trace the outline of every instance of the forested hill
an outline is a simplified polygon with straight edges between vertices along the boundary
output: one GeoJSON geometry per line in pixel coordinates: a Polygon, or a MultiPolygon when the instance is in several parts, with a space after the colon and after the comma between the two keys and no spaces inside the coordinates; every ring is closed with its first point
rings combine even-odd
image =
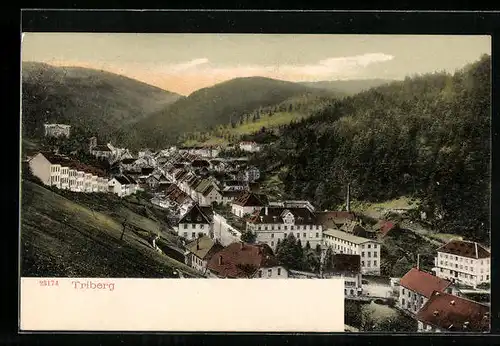
{"type": "Polygon", "coordinates": [[[162,109],[183,96],[141,82],[130,78],[108,72],[86,68],[76,67],[59,67],[37,62],[22,62],[22,111],[23,135],[30,137],[36,137],[43,134],[43,123],[48,122],[64,123],[88,132],[98,134],[103,141],[109,134],[124,126],[138,121],[151,113],[162,109]]]}
{"type": "Polygon", "coordinates": [[[143,120],[139,123],[124,130],[119,140],[129,147],[136,146],[160,148],[178,142],[181,135],[185,133],[200,132],[212,130],[221,125],[240,123],[241,118],[251,112],[260,108],[276,105],[289,98],[308,93],[333,93],[316,88],[312,88],[296,83],[261,77],[246,77],[233,79],[197,91],[143,120]]]}
{"type": "Polygon", "coordinates": [[[433,221],[433,226],[443,232],[460,234],[471,238],[485,241],[489,238],[490,188],[490,90],[491,56],[483,56],[480,60],[465,67],[453,75],[442,73],[424,75],[378,87],[344,99],[335,101],[316,115],[285,127],[276,142],[254,160],[265,170],[269,162],[275,163],[272,167],[281,167],[279,176],[284,185],[286,193],[297,198],[308,198],[323,209],[340,205],[344,200],[346,184],[350,181],[353,200],[378,201],[405,195],[412,195],[423,200],[422,207],[433,221]]]}
{"type": "Polygon", "coordinates": [[[364,79],[360,80],[339,80],[329,81],[307,82],[302,82],[301,84],[311,87],[320,88],[325,90],[329,90],[340,93],[348,95],[353,95],[366,90],[386,84],[393,82],[395,80],[381,79],[364,79]]]}

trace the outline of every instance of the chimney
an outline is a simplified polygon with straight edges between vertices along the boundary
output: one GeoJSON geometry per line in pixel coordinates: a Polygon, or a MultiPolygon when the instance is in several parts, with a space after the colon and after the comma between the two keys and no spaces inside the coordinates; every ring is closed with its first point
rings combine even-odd
{"type": "Polygon", "coordinates": [[[420,254],[417,254],[417,270],[421,270],[419,268],[420,257],[420,254]]]}
{"type": "MultiPolygon", "coordinates": [[[[268,208],[266,205],[265,210],[265,214],[267,217],[268,213],[268,208]]],[[[477,249],[476,252],[477,254],[477,249]]]]}
{"type": "Polygon", "coordinates": [[[477,242],[473,243],[475,244],[475,253],[477,259],[478,257],[478,253],[477,242]]]}
{"type": "Polygon", "coordinates": [[[434,316],[438,316],[439,313],[438,310],[435,310],[433,313],[434,316]]]}
{"type": "Polygon", "coordinates": [[[450,303],[450,305],[455,305],[455,301],[453,300],[451,300],[450,303]]]}
{"type": "Polygon", "coordinates": [[[223,261],[222,260],[222,255],[219,255],[219,265],[222,265],[223,261]]]}
{"type": "Polygon", "coordinates": [[[347,193],[346,204],[346,208],[347,212],[350,212],[350,183],[348,183],[347,188],[347,193]]]}

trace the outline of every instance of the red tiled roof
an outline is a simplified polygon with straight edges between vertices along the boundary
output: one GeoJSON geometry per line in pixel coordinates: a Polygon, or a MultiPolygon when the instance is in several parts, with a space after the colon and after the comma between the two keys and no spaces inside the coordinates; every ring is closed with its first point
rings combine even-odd
{"type": "Polygon", "coordinates": [[[382,220],[380,220],[374,228],[380,232],[382,236],[386,236],[389,232],[397,227],[397,226],[394,222],[382,220]]]}
{"type": "Polygon", "coordinates": [[[459,297],[449,294],[437,291],[433,291],[429,299],[417,313],[416,318],[423,323],[436,327],[444,331],[465,332],[486,332],[490,330],[490,316],[489,307],[470,300],[459,297]]]}
{"type": "Polygon", "coordinates": [[[413,268],[403,276],[400,281],[400,285],[415,292],[428,298],[430,297],[433,291],[438,291],[442,292],[451,285],[450,281],[440,278],[424,271],[419,270],[415,268],[413,268]]]}
{"type": "Polygon", "coordinates": [[[452,240],[436,250],[439,252],[443,252],[459,256],[478,259],[490,257],[490,252],[484,248],[481,244],[474,242],[459,240],[452,240]]]}
{"type": "Polygon", "coordinates": [[[209,260],[207,267],[210,270],[220,277],[235,278],[243,278],[248,276],[242,266],[248,266],[255,269],[271,267],[279,265],[279,264],[270,247],[265,244],[253,244],[233,243],[217,253],[209,260]]]}

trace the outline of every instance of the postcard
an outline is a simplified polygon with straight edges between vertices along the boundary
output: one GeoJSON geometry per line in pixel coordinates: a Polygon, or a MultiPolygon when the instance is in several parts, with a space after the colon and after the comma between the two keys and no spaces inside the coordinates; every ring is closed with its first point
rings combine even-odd
{"type": "Polygon", "coordinates": [[[372,35],[60,33],[24,32],[22,42],[20,290],[20,331],[335,332],[448,333],[459,332],[482,333],[490,331],[490,275],[491,40],[490,36],[430,35],[372,35]]]}

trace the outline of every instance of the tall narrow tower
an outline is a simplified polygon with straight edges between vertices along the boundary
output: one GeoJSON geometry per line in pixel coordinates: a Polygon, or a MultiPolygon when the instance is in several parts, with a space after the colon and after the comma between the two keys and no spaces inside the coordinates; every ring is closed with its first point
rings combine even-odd
{"type": "Polygon", "coordinates": [[[347,190],[346,205],[346,209],[349,213],[350,211],[350,183],[348,183],[347,186],[347,190]]]}

